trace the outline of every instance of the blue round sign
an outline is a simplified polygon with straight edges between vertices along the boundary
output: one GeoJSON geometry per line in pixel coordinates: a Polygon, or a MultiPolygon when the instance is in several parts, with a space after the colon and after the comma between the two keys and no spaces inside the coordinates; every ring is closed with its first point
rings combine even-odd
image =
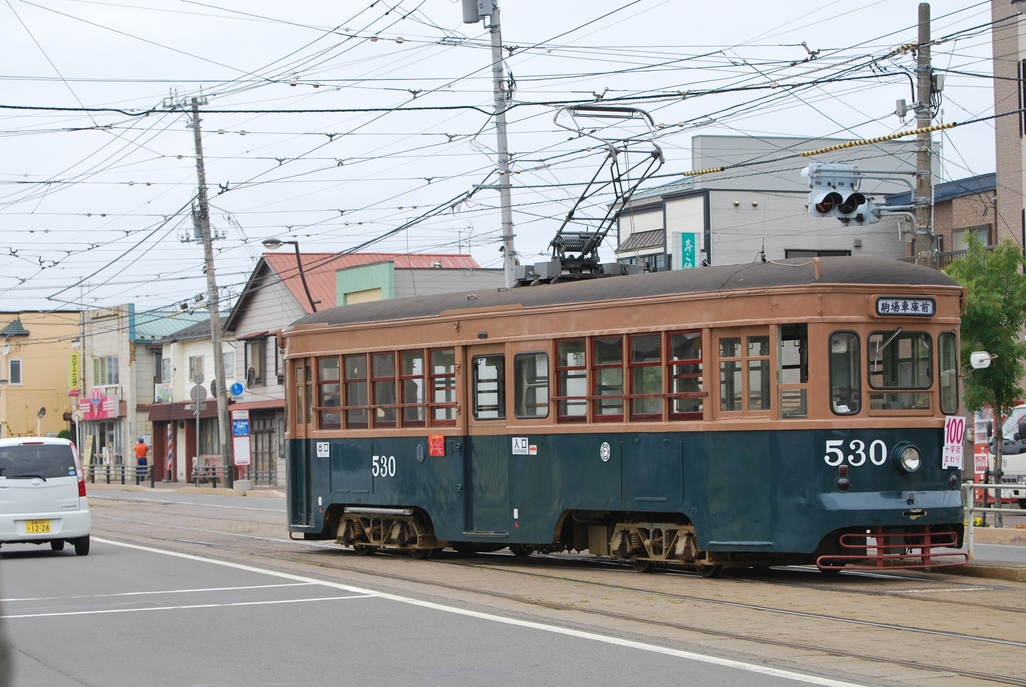
{"type": "Polygon", "coordinates": [[[230,387],[230,391],[233,396],[238,396],[243,394],[244,388],[241,383],[235,382],[230,387]]]}

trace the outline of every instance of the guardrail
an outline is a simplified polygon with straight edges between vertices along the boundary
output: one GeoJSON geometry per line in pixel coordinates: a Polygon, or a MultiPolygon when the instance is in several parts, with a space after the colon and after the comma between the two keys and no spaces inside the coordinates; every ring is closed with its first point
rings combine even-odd
{"type": "Polygon", "coordinates": [[[1009,483],[998,484],[988,483],[976,483],[964,482],[962,490],[962,497],[966,513],[966,529],[965,538],[969,561],[974,558],[974,529],[975,513],[1015,514],[1012,510],[1001,507],[1001,493],[995,495],[995,502],[999,507],[990,507],[976,506],[974,491],[979,490],[985,491],[1006,490],[1013,489],[1020,485],[1009,483]]]}
{"type": "Polygon", "coordinates": [[[218,456],[203,462],[194,461],[191,479],[195,486],[199,486],[201,482],[207,482],[211,484],[212,488],[217,488],[219,480],[224,485],[228,485],[228,472],[230,468],[220,463],[221,458],[218,456]]]}
{"type": "Polygon", "coordinates": [[[139,485],[148,481],[150,488],[154,488],[155,474],[152,466],[144,466],[128,464],[102,464],[91,463],[85,467],[86,475],[86,480],[92,483],[96,483],[98,473],[107,484],[112,484],[112,479],[122,485],[132,483],[139,485]]]}

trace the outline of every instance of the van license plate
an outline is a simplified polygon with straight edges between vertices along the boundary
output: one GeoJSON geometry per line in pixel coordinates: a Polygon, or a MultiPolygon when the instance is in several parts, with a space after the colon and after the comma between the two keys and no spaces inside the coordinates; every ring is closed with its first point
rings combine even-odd
{"type": "Polygon", "coordinates": [[[45,533],[51,533],[51,520],[30,520],[26,522],[26,534],[45,533]]]}

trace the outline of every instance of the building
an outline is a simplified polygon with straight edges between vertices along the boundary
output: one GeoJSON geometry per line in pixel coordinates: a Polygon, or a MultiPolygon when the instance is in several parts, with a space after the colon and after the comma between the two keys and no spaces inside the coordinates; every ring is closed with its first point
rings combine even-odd
{"type": "Polygon", "coordinates": [[[234,381],[242,386],[242,394],[234,394],[233,411],[249,411],[251,462],[246,477],[258,485],[285,485],[284,433],[285,415],[284,371],[282,353],[277,344],[277,333],[291,322],[314,311],[360,302],[504,286],[503,270],[484,270],[467,254],[430,254],[416,255],[373,253],[336,254],[332,253],[301,253],[302,274],[298,269],[296,253],[263,253],[242,293],[225,322],[225,330],[233,333],[237,344],[234,381]]]}
{"type": "Polygon", "coordinates": [[[650,270],[678,269],[708,264],[743,264],[764,258],[770,260],[821,255],[848,255],[869,257],[904,258],[906,247],[898,232],[898,217],[886,217],[871,226],[845,226],[835,219],[812,217],[808,212],[809,181],[800,174],[810,161],[855,163],[860,169],[886,172],[892,177],[886,180],[864,179],[860,191],[882,206],[886,195],[908,190],[915,164],[915,141],[893,141],[804,158],[797,153],[843,144],[846,139],[811,139],[787,137],[695,136],[692,140],[692,168],[697,170],[744,165],[720,172],[684,177],[677,181],[636,193],[618,220],[616,257],[619,262],[647,265],[650,270]]]}
{"type": "Polygon", "coordinates": [[[54,435],[69,428],[68,422],[75,404],[69,392],[73,387],[70,371],[73,363],[80,361],[78,352],[80,319],[77,311],[19,311],[0,313],[0,437],[54,435]]]}
{"type": "Polygon", "coordinates": [[[1022,140],[1026,132],[1026,113],[1023,109],[1023,83],[1026,60],[1026,22],[1009,0],[991,0],[994,111],[997,115],[1018,112],[1015,116],[999,116],[994,119],[996,154],[996,186],[999,191],[994,225],[996,234],[992,239],[995,244],[1010,238],[1021,246],[1026,245],[1026,211],[1023,198],[1025,186],[1023,177],[1026,153],[1022,140]]]}
{"type": "Polygon", "coordinates": [[[106,464],[121,465],[134,455],[130,453],[139,436],[151,444],[151,426],[148,416],[150,406],[153,401],[157,364],[155,357],[148,347],[154,341],[207,317],[207,315],[184,312],[149,312],[137,314],[132,303],[113,307],[87,311],[82,314],[83,348],[83,385],[79,403],[81,446],[84,462],[101,461],[106,464]]]}

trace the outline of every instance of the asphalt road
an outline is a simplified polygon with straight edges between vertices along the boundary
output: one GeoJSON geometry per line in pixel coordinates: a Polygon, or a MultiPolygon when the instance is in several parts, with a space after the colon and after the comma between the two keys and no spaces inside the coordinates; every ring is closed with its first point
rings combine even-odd
{"type": "Polygon", "coordinates": [[[57,554],[44,547],[6,546],[0,552],[0,619],[12,652],[18,687],[136,687],[140,685],[229,686],[280,685],[552,685],[586,687],[650,684],[761,686],[817,684],[841,687],[852,683],[797,675],[765,666],[690,653],[689,647],[613,636],[386,593],[258,568],[95,539],[89,557],[77,557],[70,549],[57,554]]]}

